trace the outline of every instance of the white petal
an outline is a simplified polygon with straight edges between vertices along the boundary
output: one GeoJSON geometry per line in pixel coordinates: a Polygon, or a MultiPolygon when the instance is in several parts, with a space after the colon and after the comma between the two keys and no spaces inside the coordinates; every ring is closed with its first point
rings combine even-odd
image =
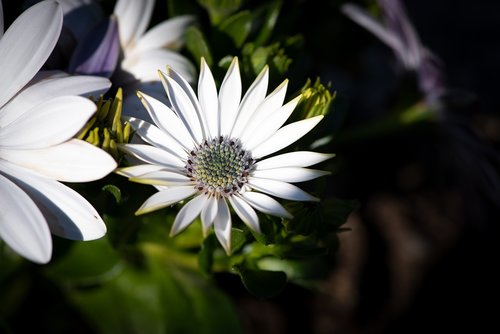
{"type": "Polygon", "coordinates": [[[323,118],[321,115],[310,118],[289,124],[279,130],[266,141],[252,150],[252,154],[254,158],[260,158],[273,153],[288,146],[303,136],[315,127],[323,118]]]}
{"type": "Polygon", "coordinates": [[[98,213],[88,201],[75,191],[57,181],[42,177],[40,177],[28,172],[24,172],[19,168],[8,168],[7,171],[4,163],[3,170],[18,180],[17,183],[36,203],[46,219],[52,233],[61,237],[74,240],[93,240],[104,236],[106,232],[106,227],[98,213]]]}
{"type": "Polygon", "coordinates": [[[291,219],[293,216],[278,202],[274,199],[267,195],[260,193],[251,191],[253,192],[245,192],[240,195],[239,196],[254,208],[264,213],[272,215],[291,219]]]}
{"type": "Polygon", "coordinates": [[[148,198],[136,212],[136,215],[138,215],[150,212],[169,206],[182,200],[192,195],[198,191],[192,186],[181,186],[179,187],[174,187],[159,191],[148,198]]]}
{"type": "Polygon", "coordinates": [[[63,16],[60,6],[54,1],[45,1],[31,7],[15,20],[0,40],[0,62],[2,69],[2,77],[0,81],[0,107],[2,106],[30,80],[31,80],[45,62],[52,51],[59,37],[62,24],[63,16]]]}
{"type": "Polygon", "coordinates": [[[252,176],[258,178],[271,179],[281,181],[294,183],[297,182],[302,182],[310,180],[326,175],[331,174],[327,171],[324,171],[312,169],[308,169],[300,167],[285,167],[281,168],[278,168],[262,170],[257,170],[252,172],[252,176]]]}
{"type": "Polygon", "coordinates": [[[79,95],[88,97],[91,96],[95,97],[99,96],[107,91],[112,83],[106,78],[90,76],[68,76],[60,78],[49,78],[28,86],[17,95],[1,110],[0,125],[4,126],[20,116],[27,111],[43,102],[47,101],[53,98],[65,95],[79,95]]]}
{"type": "Polygon", "coordinates": [[[147,122],[137,119],[130,118],[126,120],[131,124],[132,128],[136,131],[135,134],[140,136],[144,141],[154,146],[162,149],[176,156],[180,159],[184,159],[187,155],[185,150],[176,140],[171,137],[168,133],[164,132],[157,127],[147,122]]]}
{"type": "Polygon", "coordinates": [[[281,84],[270,94],[260,104],[257,109],[252,115],[245,126],[239,138],[244,142],[253,136],[258,126],[261,122],[267,118],[276,110],[282,106],[284,101],[287,89],[288,84],[288,80],[286,80],[281,84]]]}
{"type": "Polygon", "coordinates": [[[239,107],[237,118],[231,132],[231,137],[235,138],[239,138],[248,123],[249,120],[259,105],[264,99],[266,95],[268,86],[269,73],[267,64],[254,81],[248,90],[243,98],[241,103],[239,107]]]}
{"type": "Polygon", "coordinates": [[[207,196],[203,195],[198,195],[200,196],[195,197],[185,204],[181,209],[177,215],[175,219],[171,229],[170,236],[174,236],[182,231],[193,222],[200,213],[208,200],[207,196]]]}
{"type": "Polygon", "coordinates": [[[136,79],[144,82],[149,81],[158,81],[158,70],[169,66],[174,69],[184,77],[187,81],[192,82],[196,76],[196,70],[193,64],[188,59],[176,52],[166,49],[154,49],[127,56],[125,58],[121,65],[123,69],[132,74],[136,79]]]}
{"type": "Polygon", "coordinates": [[[155,124],[161,129],[166,132],[182,146],[186,151],[190,151],[195,144],[198,144],[190,134],[184,124],[174,112],[164,104],[156,99],[138,91],[138,95],[144,106],[148,111],[155,124]]]}
{"type": "Polygon", "coordinates": [[[208,231],[214,220],[217,214],[217,201],[214,196],[209,196],[211,197],[208,197],[204,207],[203,208],[201,212],[201,218],[203,229],[203,234],[204,236],[208,235],[208,231]]]}
{"type": "Polygon", "coordinates": [[[188,82],[180,75],[176,71],[169,67],[168,68],[168,73],[169,77],[173,79],[178,84],[186,94],[190,101],[190,105],[194,108],[196,112],[197,118],[200,123],[203,135],[205,139],[211,138],[210,133],[208,129],[208,122],[205,113],[203,113],[201,107],[195,94],[192,88],[188,82]]]}
{"type": "Polygon", "coordinates": [[[188,15],[181,16],[178,16],[162,22],[149,30],[141,37],[134,48],[134,52],[140,52],[151,49],[166,47],[175,50],[182,46],[184,41],[184,34],[188,26],[195,22],[194,16],[188,15]]]}
{"type": "Polygon", "coordinates": [[[160,77],[168,96],[170,102],[172,103],[173,109],[185,125],[191,136],[195,139],[196,143],[201,143],[204,138],[200,120],[196,108],[193,104],[187,92],[174,80],[159,70],[160,77]]]}
{"type": "Polygon", "coordinates": [[[141,1],[133,0],[118,0],[114,9],[114,14],[118,17],[119,27],[120,41],[123,48],[127,48],[137,41],[140,36],[145,32],[150,20],[154,6],[155,0],[145,0],[141,1]]]}
{"type": "Polygon", "coordinates": [[[261,170],[277,168],[284,167],[306,167],[317,164],[331,158],[335,156],[335,154],[329,154],[306,151],[298,151],[286,153],[272,157],[266,159],[258,162],[254,165],[256,170],[261,170]]]}
{"type": "Polygon", "coordinates": [[[0,174],[0,238],[6,242],[12,249],[24,257],[32,261],[40,263],[47,263],[50,259],[52,251],[52,242],[48,226],[41,212],[29,196],[10,180],[0,174]]]}
{"type": "Polygon", "coordinates": [[[285,199],[299,201],[319,201],[319,199],[315,197],[310,195],[302,190],[298,187],[294,185],[284,182],[275,180],[267,179],[262,179],[250,177],[248,183],[251,187],[255,189],[273,196],[285,199]]]}
{"type": "Polygon", "coordinates": [[[222,246],[227,254],[231,254],[231,217],[229,209],[227,204],[224,198],[217,199],[217,214],[214,221],[214,228],[216,236],[222,246]]]}
{"type": "Polygon", "coordinates": [[[24,149],[43,148],[59,144],[71,138],[84,126],[87,121],[96,110],[96,105],[88,99],[76,96],[64,96],[54,98],[32,108],[0,131],[0,147],[13,149],[20,148],[24,149]]]}
{"type": "Polygon", "coordinates": [[[249,140],[245,142],[245,145],[248,150],[251,150],[260,144],[264,142],[276,132],[286,121],[290,116],[295,108],[301,97],[299,96],[289,102],[277,110],[276,110],[258,126],[258,131],[255,131],[254,135],[249,140]]]}
{"type": "Polygon", "coordinates": [[[183,168],[185,164],[176,156],[159,148],[153,146],[141,144],[124,144],[119,146],[120,149],[137,158],[145,162],[157,165],[161,165],[168,168],[175,169],[183,168]]]}
{"type": "Polygon", "coordinates": [[[160,170],[164,168],[164,167],[159,165],[143,164],[144,165],[139,165],[128,167],[120,168],[115,170],[115,174],[116,173],[123,176],[131,178],[140,176],[141,175],[151,172],[160,170]]]}
{"type": "Polygon", "coordinates": [[[214,79],[209,67],[206,63],[204,58],[201,58],[201,67],[198,84],[198,96],[201,109],[207,120],[207,126],[212,137],[220,136],[220,128],[218,110],[218,100],[216,87],[214,79]]]}
{"type": "Polygon", "coordinates": [[[236,119],[238,108],[240,102],[242,90],[242,86],[237,58],[235,56],[225,76],[220,88],[219,95],[219,107],[220,131],[220,135],[229,135],[236,119]]]}
{"type": "Polygon", "coordinates": [[[254,209],[244,200],[237,196],[228,197],[230,203],[234,210],[243,222],[250,228],[255,231],[260,233],[260,229],[259,220],[257,215],[254,209]]]}
{"type": "Polygon", "coordinates": [[[0,150],[0,156],[4,159],[13,163],[24,167],[34,172],[60,181],[69,182],[84,182],[93,181],[102,178],[114,170],[117,165],[115,161],[111,156],[101,149],[81,140],[73,139],[67,142],[47,148],[34,150],[0,150]]]}
{"type": "Polygon", "coordinates": [[[170,171],[162,170],[149,172],[135,177],[130,178],[130,181],[141,183],[156,185],[175,186],[186,185],[190,185],[194,186],[195,182],[185,175],[180,173],[170,171]]]}

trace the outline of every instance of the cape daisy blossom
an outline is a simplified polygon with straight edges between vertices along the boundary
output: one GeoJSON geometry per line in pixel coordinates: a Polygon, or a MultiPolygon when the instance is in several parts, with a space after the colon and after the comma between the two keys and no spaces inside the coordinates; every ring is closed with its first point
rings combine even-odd
{"type": "Polygon", "coordinates": [[[180,233],[200,215],[204,233],[213,225],[216,236],[227,253],[231,251],[231,207],[241,220],[253,230],[260,232],[259,219],[255,210],[280,217],[292,218],[290,213],[277,201],[268,195],[290,200],[313,201],[319,200],[290,183],[306,181],[326,174],[328,172],[305,168],[330,158],[334,155],[305,151],[287,153],[264,159],[267,156],[293,143],[315,127],[324,116],[313,117],[283,126],[299,101],[300,96],[283,105],[288,81],[284,82],[266,97],[268,82],[268,69],[266,65],[241,100],[242,86],[237,58],[234,57],[218,92],[210,70],[202,58],[198,86],[198,97],[184,78],[170,68],[167,74],[158,71],[171,105],[168,106],[139,91],[138,95],[155,124],[132,118],[131,123],[142,140],[149,144],[124,144],[121,149],[145,163],[117,170],[120,174],[127,176],[133,181],[155,185],[159,191],[146,200],[135,214],[141,214],[162,208],[190,198],[180,210],[175,219],[171,231],[171,236],[180,233]]]}
{"type": "Polygon", "coordinates": [[[116,162],[105,152],[85,142],[72,138],[96,110],[96,106],[88,99],[77,95],[103,91],[109,89],[109,80],[95,77],[72,77],[57,75],[49,77],[35,76],[51,53],[58,39],[62,24],[62,10],[56,1],[44,1],[26,10],[3,35],[3,12],[0,4],[0,66],[2,70],[2,79],[0,83],[0,238],[17,253],[33,262],[44,263],[50,261],[52,250],[51,233],[66,238],[80,240],[91,240],[104,236],[106,227],[96,211],[81,195],[58,181],[73,182],[92,181],[103,177],[116,168],[116,162]]]}

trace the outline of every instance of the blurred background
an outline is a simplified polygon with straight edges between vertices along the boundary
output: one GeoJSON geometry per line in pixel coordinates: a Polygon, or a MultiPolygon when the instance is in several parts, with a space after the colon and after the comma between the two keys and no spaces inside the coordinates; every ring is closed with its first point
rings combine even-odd
{"type": "MultiPolygon", "coordinates": [[[[402,1],[422,43],[440,59],[447,89],[436,105],[431,105],[419,87],[417,74],[403,68],[390,48],[341,13],[340,7],[347,2],[338,0],[283,0],[275,34],[301,35],[300,43],[290,51],[293,61],[285,75],[290,79],[291,91],[300,89],[306,79],[319,77],[336,92],[329,119],[319,131],[333,139],[319,149],[337,154],[330,167],[334,174],[326,179],[326,194],[359,202],[359,208],[350,215],[345,226],[350,230],[339,233],[340,244],[337,253],[331,256],[326,276],[311,289],[291,282],[274,298],[258,298],[248,293],[236,275],[224,273],[214,275],[213,283],[228,299],[236,314],[244,333],[274,334],[283,333],[341,333],[346,334],[448,332],[460,330],[482,333],[498,327],[494,316],[498,278],[494,273],[498,255],[497,228],[500,206],[500,101],[497,96],[500,71],[500,3],[492,1],[442,0],[402,1]]],[[[28,282],[21,289],[29,288],[16,299],[5,287],[0,289],[0,300],[17,300],[17,305],[0,306],[0,317],[5,333],[24,333],[34,322],[40,331],[50,333],[88,333],[96,330],[92,322],[69,303],[63,285],[53,284],[35,265],[25,264],[23,274],[14,278],[28,282]]],[[[153,22],[163,20],[169,8],[166,1],[157,1],[153,22]]],[[[7,25],[18,15],[20,8],[3,1],[7,25]]],[[[352,1],[374,13],[381,13],[375,1],[352,1]]],[[[247,2],[243,4],[250,9],[266,1],[247,2]]],[[[103,2],[104,8],[112,9],[113,1],[103,2]]],[[[64,242],[55,245],[69,247],[64,242]]]]}

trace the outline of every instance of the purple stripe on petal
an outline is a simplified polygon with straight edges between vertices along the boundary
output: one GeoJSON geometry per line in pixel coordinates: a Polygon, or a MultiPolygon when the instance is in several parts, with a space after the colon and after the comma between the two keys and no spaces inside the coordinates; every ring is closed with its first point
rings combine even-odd
{"type": "Polygon", "coordinates": [[[103,76],[109,78],[113,73],[117,65],[118,59],[121,51],[119,41],[117,19],[113,16],[104,20],[91,31],[82,42],[80,42],[71,59],[68,71],[72,73],[103,76]]]}

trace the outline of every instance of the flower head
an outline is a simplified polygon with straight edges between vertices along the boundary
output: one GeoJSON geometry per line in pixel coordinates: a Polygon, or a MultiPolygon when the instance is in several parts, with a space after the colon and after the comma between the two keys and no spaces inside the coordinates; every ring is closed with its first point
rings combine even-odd
{"type": "Polygon", "coordinates": [[[310,180],[326,174],[328,172],[304,168],[329,159],[332,155],[305,151],[288,153],[265,159],[263,158],[288,146],[300,138],[316,126],[323,116],[317,116],[283,126],[300,100],[300,96],[283,105],[287,87],[287,79],[266,97],[268,82],[268,68],[265,67],[241,99],[242,86],[237,58],[234,58],[218,92],[210,70],[202,58],[197,97],[186,80],[174,70],[159,73],[170,102],[168,106],[142,92],[138,95],[154,124],[134,118],[129,120],[137,135],[148,144],[122,144],[122,150],[145,163],[120,169],[119,173],[137,182],[155,185],[159,191],[146,200],[136,213],[141,214],[162,208],[190,198],[177,215],[171,230],[172,235],[179,233],[200,216],[205,235],[213,224],[215,234],[228,254],[231,249],[231,221],[230,206],[243,222],[255,231],[260,232],[259,219],[255,210],[281,217],[291,218],[290,213],[277,201],[268,195],[290,200],[316,201],[316,198],[303,191],[292,183],[310,180]]]}
{"type": "Polygon", "coordinates": [[[13,250],[32,261],[43,263],[50,261],[52,249],[50,232],[69,239],[90,240],[105,235],[106,227],[96,211],[81,195],[58,181],[81,182],[96,180],[111,172],[116,166],[115,161],[103,151],[88,143],[72,138],[96,110],[96,106],[88,99],[77,95],[102,92],[109,88],[109,81],[103,78],[36,75],[50,54],[58,38],[62,23],[61,7],[54,1],[43,1],[27,10],[14,22],[0,39],[0,65],[2,69],[0,87],[0,236],[13,250]]]}

